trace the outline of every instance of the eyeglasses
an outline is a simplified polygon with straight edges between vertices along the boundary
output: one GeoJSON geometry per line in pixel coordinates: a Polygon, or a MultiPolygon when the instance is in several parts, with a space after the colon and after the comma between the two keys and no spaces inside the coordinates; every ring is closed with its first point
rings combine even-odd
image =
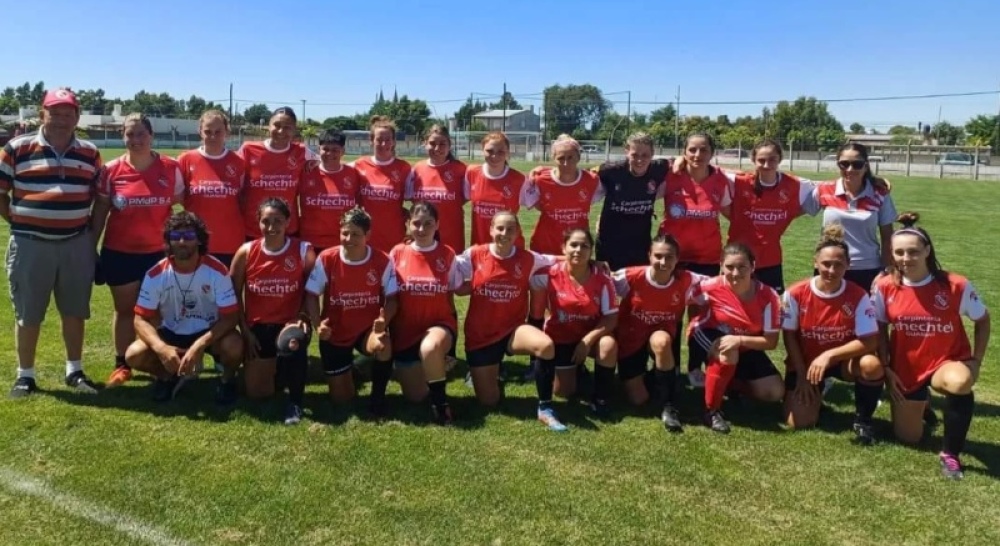
{"type": "Polygon", "coordinates": [[[865,167],[867,161],[858,159],[860,160],[847,161],[849,160],[842,160],[837,162],[838,167],[843,170],[847,170],[849,167],[855,170],[860,170],[865,167]]]}
{"type": "Polygon", "coordinates": [[[171,230],[168,234],[168,239],[172,242],[178,242],[183,240],[190,241],[195,241],[197,238],[197,234],[195,230],[171,230]]]}

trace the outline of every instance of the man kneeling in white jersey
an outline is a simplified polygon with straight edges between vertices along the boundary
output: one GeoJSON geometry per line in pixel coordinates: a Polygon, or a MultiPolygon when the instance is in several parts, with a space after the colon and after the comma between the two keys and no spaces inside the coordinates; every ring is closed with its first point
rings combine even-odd
{"type": "Polygon", "coordinates": [[[204,222],[191,212],[183,211],[172,215],[163,227],[167,256],[145,274],[135,308],[135,329],[137,338],[126,351],[126,362],[133,368],[154,376],[154,401],[167,401],[174,397],[182,384],[198,372],[205,353],[215,356],[222,363],[223,371],[215,400],[221,404],[229,404],[235,401],[237,394],[235,375],[243,360],[243,344],[241,336],[235,331],[239,310],[232,282],[225,265],[208,253],[208,234],[204,222]]]}

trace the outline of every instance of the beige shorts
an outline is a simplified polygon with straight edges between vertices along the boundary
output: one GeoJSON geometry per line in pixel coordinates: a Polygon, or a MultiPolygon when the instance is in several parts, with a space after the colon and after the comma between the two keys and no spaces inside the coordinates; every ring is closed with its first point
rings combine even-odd
{"type": "Polygon", "coordinates": [[[55,295],[56,306],[60,315],[85,319],[90,318],[90,300],[94,277],[96,250],[88,231],[69,239],[52,241],[15,234],[11,235],[6,254],[6,269],[9,281],[10,296],[18,326],[38,326],[43,322],[51,296],[55,295]]]}

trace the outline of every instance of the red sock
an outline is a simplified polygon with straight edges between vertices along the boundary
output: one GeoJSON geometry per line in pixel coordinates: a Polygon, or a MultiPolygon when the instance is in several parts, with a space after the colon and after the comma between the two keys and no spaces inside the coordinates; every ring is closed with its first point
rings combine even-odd
{"type": "Polygon", "coordinates": [[[706,369],[705,392],[705,402],[706,408],[710,411],[715,411],[720,409],[728,386],[735,374],[736,370],[736,366],[730,365],[725,365],[716,360],[712,360],[707,363],[706,369]]]}

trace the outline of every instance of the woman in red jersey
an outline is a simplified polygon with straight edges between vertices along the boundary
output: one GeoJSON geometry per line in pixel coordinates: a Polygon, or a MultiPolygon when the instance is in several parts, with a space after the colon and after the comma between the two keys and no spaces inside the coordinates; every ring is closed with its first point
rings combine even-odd
{"type": "Polygon", "coordinates": [[[555,357],[553,341],[537,327],[524,323],[528,310],[531,277],[538,269],[555,264],[557,260],[554,256],[542,255],[517,247],[515,243],[520,233],[518,218],[511,212],[503,211],[494,215],[490,228],[493,243],[472,246],[457,258],[462,277],[470,282],[471,294],[465,322],[466,358],[477,399],[485,406],[495,406],[501,398],[499,383],[499,368],[504,355],[526,355],[551,360],[555,357]]]}
{"type": "Polygon", "coordinates": [[[245,239],[240,200],[246,173],[246,165],[242,157],[226,148],[226,140],[229,135],[229,122],[224,113],[218,110],[208,110],[201,115],[199,131],[203,145],[197,149],[184,152],[178,158],[185,184],[184,208],[194,213],[203,220],[211,234],[209,252],[229,268],[233,256],[245,239]]]}
{"type": "Polygon", "coordinates": [[[359,158],[352,164],[356,169],[361,180],[361,186],[359,195],[360,203],[371,216],[374,229],[369,239],[369,244],[377,250],[388,252],[403,240],[406,232],[406,211],[404,207],[404,197],[406,182],[410,175],[411,167],[409,163],[395,156],[396,136],[396,126],[386,116],[372,116],[370,124],[370,133],[373,155],[359,158]]]}
{"type": "Polygon", "coordinates": [[[690,326],[690,346],[695,358],[707,362],[704,423],[718,433],[729,433],[730,427],[720,410],[726,390],[735,377],[750,396],[765,402],[779,402],[784,394],[784,387],[778,370],[765,352],[776,348],[779,336],[781,313],[780,301],[774,290],[753,278],[755,260],[752,251],[742,243],[730,243],[722,249],[721,275],[702,281],[697,285],[693,298],[703,309],[690,326]]]}
{"type": "Polygon", "coordinates": [[[614,275],[616,292],[621,298],[618,316],[618,325],[615,335],[619,348],[618,373],[630,402],[636,406],[645,404],[650,397],[644,380],[647,375],[647,365],[651,355],[654,360],[653,383],[662,403],[661,420],[667,432],[679,432],[683,430],[675,404],[677,369],[671,349],[672,338],[687,306],[691,303],[695,287],[705,277],[677,267],[679,248],[677,241],[668,234],[661,234],[654,239],[648,251],[649,265],[628,267],[618,270],[614,275]]]}
{"type": "MultiPolygon", "coordinates": [[[[495,215],[502,211],[510,212],[516,216],[525,197],[524,190],[528,187],[524,174],[510,167],[508,163],[510,144],[503,132],[495,131],[486,135],[482,141],[483,152],[485,160],[484,164],[470,166],[466,173],[466,192],[472,204],[471,211],[471,244],[476,245],[492,243],[491,226],[495,215]]],[[[517,248],[525,248],[523,235],[519,229],[514,244],[517,248]]]]}
{"type": "Polygon", "coordinates": [[[881,350],[891,397],[893,426],[896,437],[906,443],[919,443],[923,432],[922,416],[929,399],[929,388],[945,395],[943,443],[939,457],[943,475],[951,480],[964,477],[960,458],[971,423],[974,407],[973,387],[978,378],[989,341],[991,326],[990,316],[972,283],[962,276],[942,269],[937,259],[934,246],[927,232],[914,225],[919,217],[916,213],[907,213],[898,217],[902,227],[891,236],[891,250],[895,265],[894,273],[877,278],[873,290],[873,301],[882,336],[881,350]],[[971,345],[962,320],[963,315],[974,322],[974,337],[971,345]]]}
{"type": "Polygon", "coordinates": [[[320,340],[319,347],[331,399],[339,404],[354,398],[356,390],[352,373],[355,351],[374,358],[372,366],[372,388],[369,410],[373,417],[379,418],[385,416],[385,392],[392,373],[392,348],[387,329],[395,315],[397,306],[396,295],[398,289],[394,272],[387,255],[366,244],[372,225],[370,216],[358,206],[343,214],[340,223],[340,245],[329,248],[320,253],[306,285],[306,307],[313,328],[320,340]]]}
{"type": "Polygon", "coordinates": [[[398,310],[390,326],[397,377],[403,389],[404,396],[412,401],[423,400],[429,392],[435,422],[442,425],[450,425],[453,419],[446,392],[446,357],[454,343],[457,327],[457,321],[453,305],[453,293],[464,284],[453,249],[437,241],[438,213],[433,204],[418,201],[411,207],[407,224],[412,241],[399,244],[390,252],[390,259],[398,284],[398,310]]]}
{"type": "Polygon", "coordinates": [[[297,236],[299,231],[299,190],[304,173],[314,167],[317,159],[314,153],[301,143],[293,141],[297,131],[297,116],[290,107],[279,107],[271,116],[269,126],[269,138],[261,142],[245,142],[240,149],[239,153],[246,163],[247,172],[243,198],[242,212],[245,238],[249,241],[258,238],[260,234],[257,215],[260,204],[269,197],[277,197],[288,203],[291,215],[287,227],[288,235],[297,236]]]}
{"type": "Polygon", "coordinates": [[[413,167],[406,185],[405,198],[411,202],[424,201],[434,204],[441,216],[439,227],[439,240],[457,253],[465,251],[465,230],[464,205],[468,198],[465,189],[466,164],[454,157],[451,148],[451,139],[447,128],[437,123],[429,128],[424,144],[429,159],[417,162],[413,167]]]}
{"type": "Polygon", "coordinates": [[[302,239],[312,244],[318,253],[339,244],[341,240],[338,236],[342,227],[342,217],[357,205],[360,188],[360,179],[357,172],[352,166],[341,163],[345,150],[346,138],[340,131],[326,130],[319,136],[320,154],[320,165],[304,175],[303,183],[300,189],[300,234],[302,239]]]}
{"type": "Polygon", "coordinates": [[[259,230],[263,237],[242,245],[234,257],[231,272],[235,290],[242,309],[240,328],[246,345],[244,371],[247,396],[256,399],[268,397],[274,393],[277,374],[284,380],[278,382],[288,388],[289,400],[285,413],[285,425],[297,424],[302,418],[303,398],[306,381],[308,341],[301,343],[287,356],[279,355],[278,338],[285,326],[294,325],[309,335],[309,317],[304,311],[305,284],[316,260],[315,252],[308,243],[289,236],[286,231],[291,219],[291,210],[288,204],[279,198],[270,197],[258,206],[259,230]]]}
{"type": "Polygon", "coordinates": [[[147,271],[158,263],[164,256],[165,244],[162,233],[163,226],[172,213],[172,207],[183,199],[184,185],[180,167],[176,161],[152,150],[153,130],[151,122],[144,114],[129,114],[122,125],[126,153],[107,164],[102,171],[92,214],[95,219],[95,240],[100,240],[103,231],[103,241],[100,258],[105,280],[111,291],[114,307],[112,336],[115,352],[115,368],[107,382],[108,387],[119,386],[131,378],[131,370],[125,361],[125,351],[135,339],[133,310],[139,295],[140,285],[147,271]]]}
{"type": "Polygon", "coordinates": [[[843,239],[843,228],[836,223],[826,228],[814,255],[814,265],[819,274],[795,284],[784,294],[782,326],[786,360],[784,416],[789,427],[798,428],[812,427],[818,420],[822,399],[822,385],[827,378],[834,378],[854,382],[855,400],[855,421],[853,426],[857,443],[870,446],[874,441],[872,417],[881,396],[884,380],[884,370],[876,354],[878,327],[869,295],[864,289],[843,279],[849,263],[849,250],[843,239]]]}
{"type": "Polygon", "coordinates": [[[553,431],[566,431],[566,426],[559,421],[552,407],[553,392],[565,397],[571,396],[576,390],[577,369],[589,356],[595,359],[595,378],[591,409],[598,418],[605,418],[609,414],[608,401],[611,392],[618,351],[617,344],[612,334],[617,324],[617,305],[614,284],[611,278],[591,261],[594,239],[588,229],[569,229],[564,237],[563,253],[565,260],[540,271],[531,278],[532,288],[538,292],[537,300],[545,301],[549,317],[545,321],[543,330],[555,343],[554,357],[550,359],[539,359],[535,373],[535,380],[539,398],[538,419],[553,431]]]}

